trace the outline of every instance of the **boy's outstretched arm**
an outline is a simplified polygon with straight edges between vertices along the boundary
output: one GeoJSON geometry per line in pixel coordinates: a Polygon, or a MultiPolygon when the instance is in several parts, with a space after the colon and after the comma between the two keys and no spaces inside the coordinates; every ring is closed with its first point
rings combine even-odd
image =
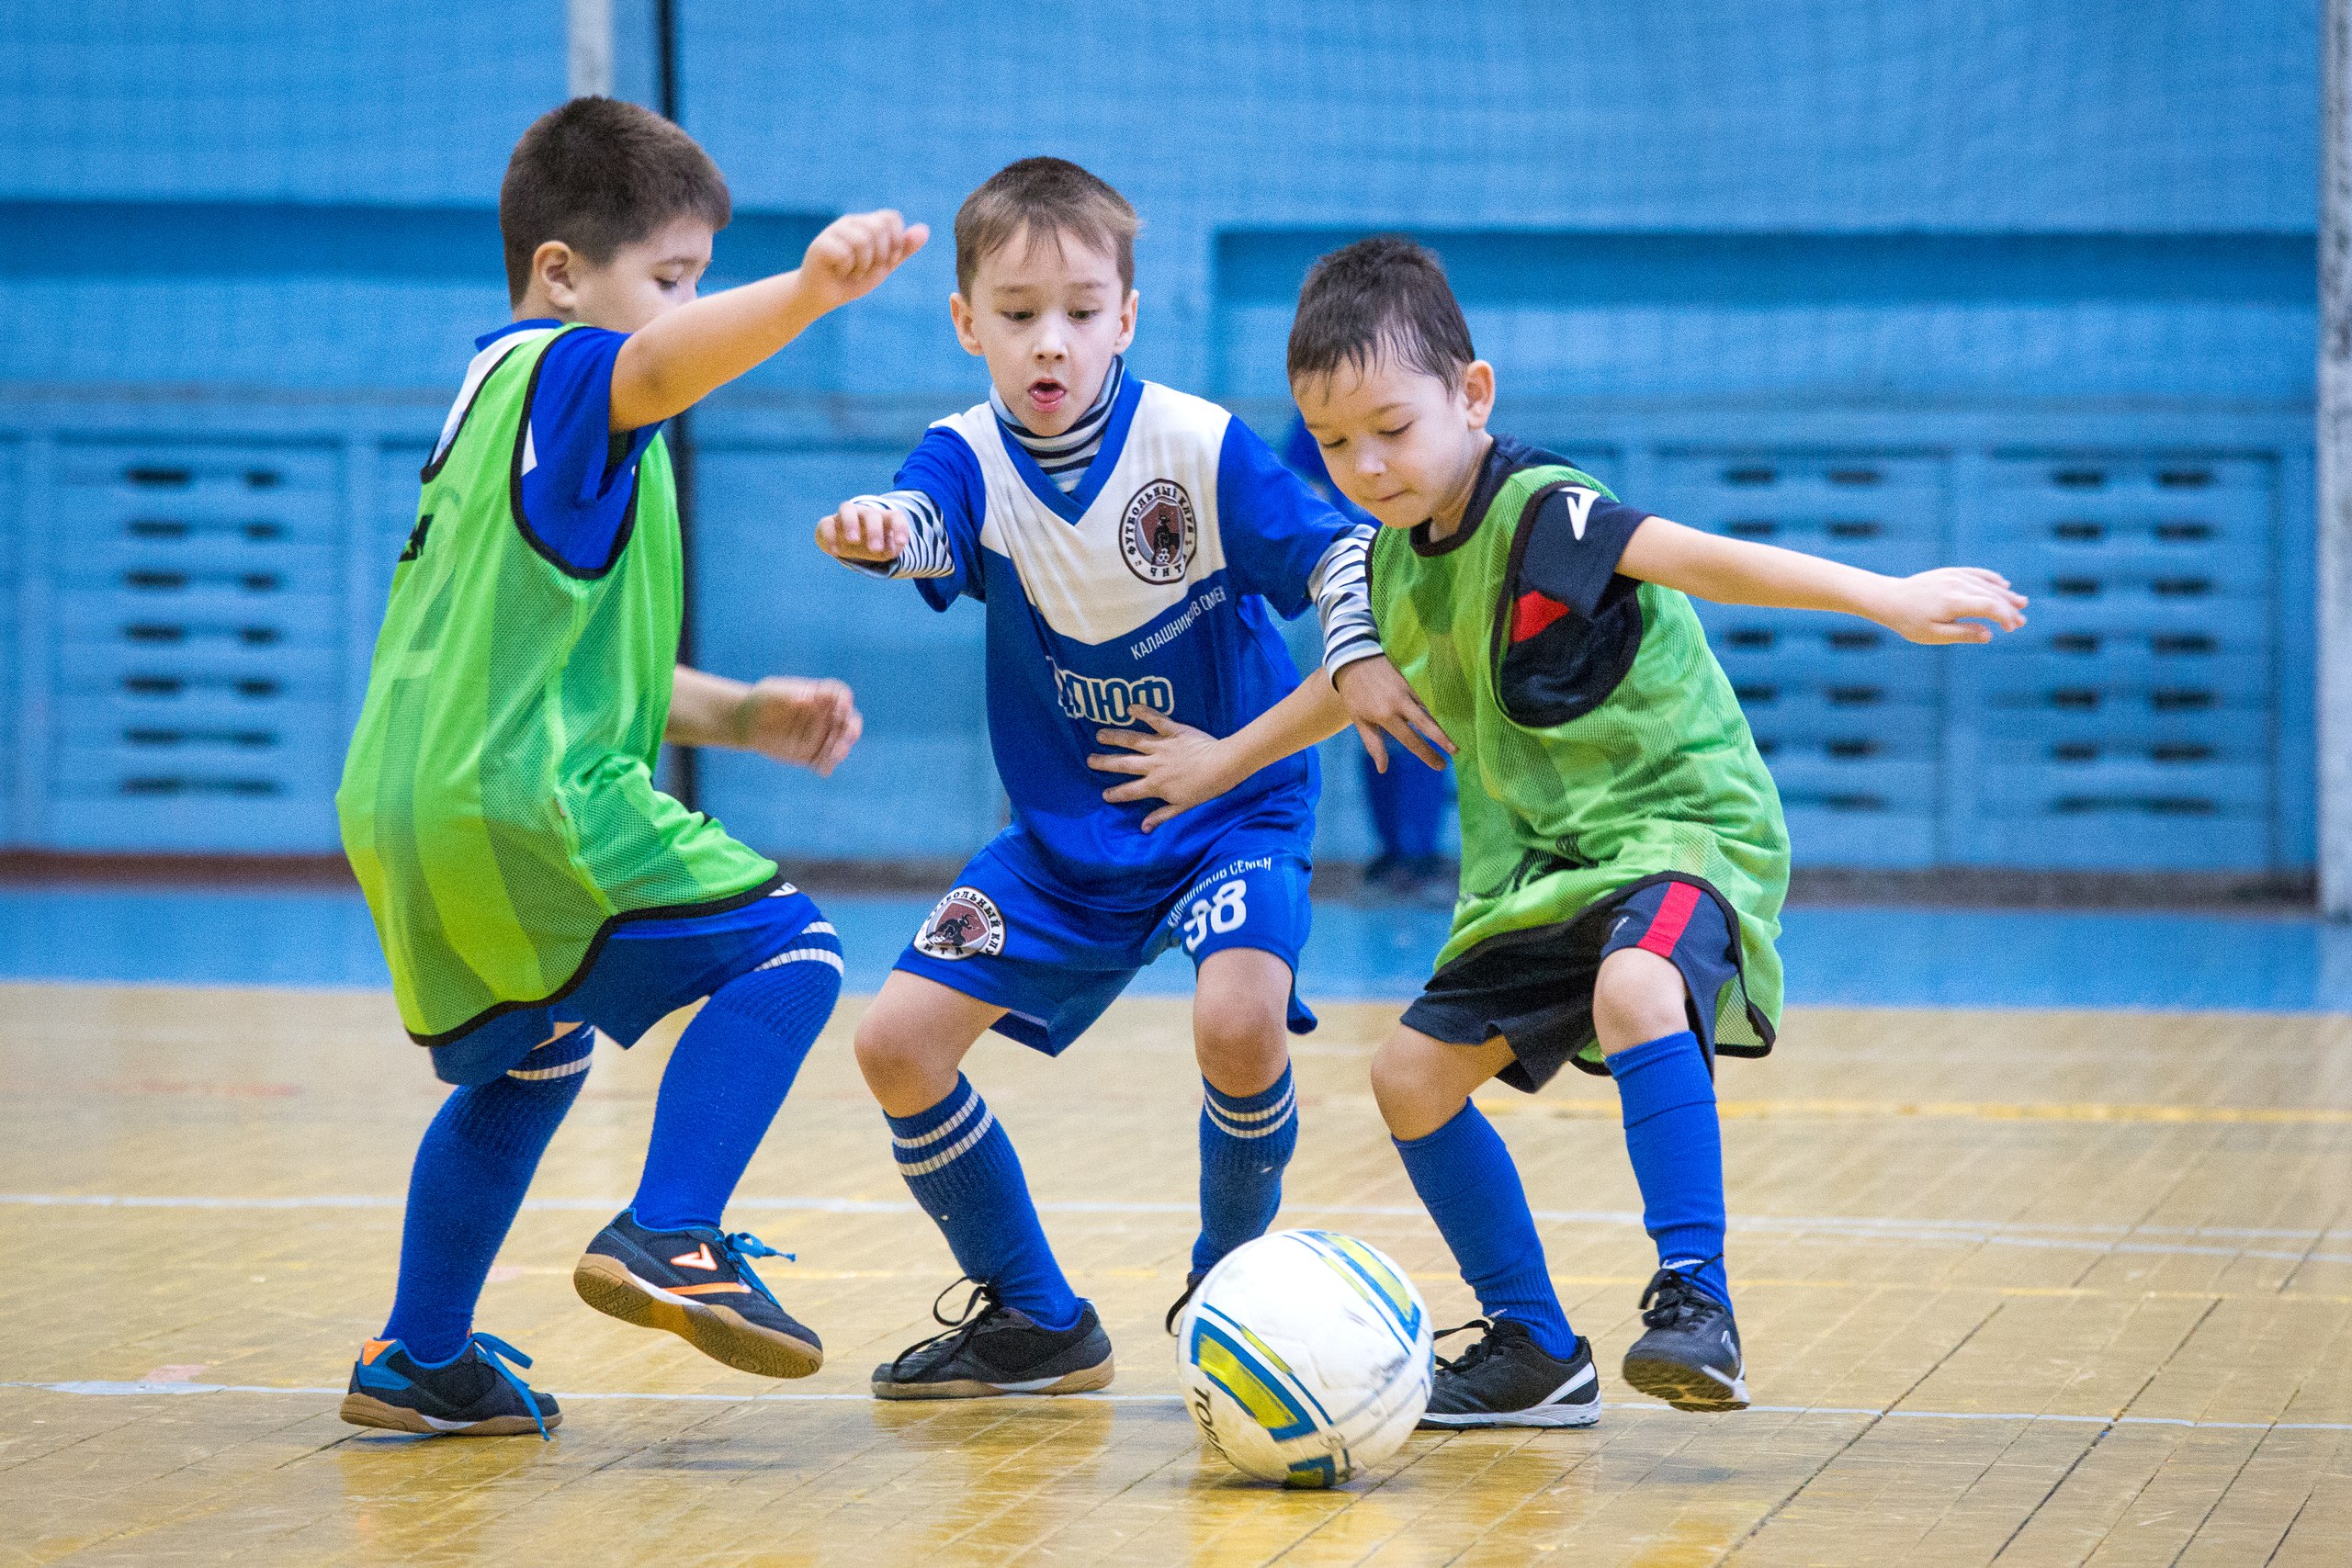
{"type": "Polygon", "coordinates": [[[1420,705],[1385,655],[1351,660],[1334,676],[1319,668],[1307,674],[1295,690],[1232,736],[1219,739],[1148,708],[1135,709],[1147,729],[1098,729],[1097,743],[1121,750],[1090,756],[1088,764],[1099,772],[1133,775],[1130,781],[1103,791],[1106,802],[1162,801],[1140,824],[1146,832],[1188,809],[1228,792],[1259,771],[1334,735],[1353,721],[1376,759],[1385,762],[1379,738],[1383,728],[1396,735],[1432,768],[1444,766],[1432,745],[1451,753],[1454,748],[1420,705]],[[1350,687],[1356,701],[1343,700],[1334,681],[1350,687]],[[1362,716],[1369,711],[1390,716],[1374,721],[1362,716]]]}
{"type": "Polygon", "coordinates": [[[798,268],[704,298],[665,312],[629,336],[613,362],[609,423],[615,431],[638,429],[674,416],[774,355],[821,315],[872,290],[928,240],[927,225],[906,225],[897,210],[846,215],[828,225],[810,243],[798,268]]]}
{"type": "Polygon", "coordinates": [[[1615,568],[1621,574],[1718,603],[1846,613],[1882,623],[1912,642],[1932,644],[1990,642],[1994,626],[2013,631],[2024,626],[2027,600],[1996,572],[1975,568],[1941,568],[1898,579],[1785,548],[1719,536],[1654,516],[1640,523],[1629,538],[1615,568]]]}
{"type": "Polygon", "coordinates": [[[846,756],[862,733],[863,720],[847,685],[837,680],[770,676],[750,684],[680,665],[675,668],[673,700],[663,739],[674,744],[723,747],[757,752],[777,761],[801,765],[827,777],[846,756]]]}

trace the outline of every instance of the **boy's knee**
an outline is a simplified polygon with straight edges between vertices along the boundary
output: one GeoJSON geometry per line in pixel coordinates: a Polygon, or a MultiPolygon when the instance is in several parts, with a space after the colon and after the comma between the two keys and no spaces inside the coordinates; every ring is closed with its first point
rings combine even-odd
{"type": "Polygon", "coordinates": [[[894,1021],[878,1008],[869,1010],[859,1023],[854,1038],[854,1054],[869,1089],[887,1102],[894,1097],[892,1092],[924,1076],[927,1054],[913,1032],[894,1026],[894,1021]]]}
{"type": "Polygon", "coordinates": [[[1667,958],[1640,948],[1624,948],[1611,953],[1601,963],[1594,986],[1592,1012],[1595,1032],[1604,1055],[1611,1055],[1689,1027],[1686,987],[1679,969],[1667,958]]]}
{"type": "Polygon", "coordinates": [[[1195,1051],[1204,1077],[1223,1093],[1255,1094],[1277,1082],[1289,1061],[1284,1010],[1256,996],[1229,993],[1197,998],[1194,1012],[1195,1051]]]}
{"type": "MultiPolygon", "coordinates": [[[[1369,1073],[1375,1103],[1393,1136],[1419,1136],[1430,1129],[1420,1124],[1430,1120],[1432,1101],[1452,1098],[1441,1061],[1431,1056],[1431,1043],[1417,1035],[1400,1034],[1390,1037],[1375,1053],[1369,1073]]],[[[1439,1043],[1437,1050],[1455,1049],[1439,1043]]]]}

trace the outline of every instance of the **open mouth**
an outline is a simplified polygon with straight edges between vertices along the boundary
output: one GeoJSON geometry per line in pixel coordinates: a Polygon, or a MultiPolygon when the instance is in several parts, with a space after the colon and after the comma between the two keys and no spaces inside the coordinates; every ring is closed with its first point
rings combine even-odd
{"type": "Polygon", "coordinates": [[[1061,383],[1052,378],[1040,378],[1031,384],[1027,389],[1027,396],[1033,406],[1042,412],[1050,412],[1060,406],[1067,397],[1067,390],[1061,383]]]}

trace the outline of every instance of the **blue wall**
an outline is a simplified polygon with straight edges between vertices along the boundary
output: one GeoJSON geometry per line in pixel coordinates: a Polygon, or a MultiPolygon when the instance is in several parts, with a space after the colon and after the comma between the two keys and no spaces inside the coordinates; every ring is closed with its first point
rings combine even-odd
{"type": "MultiPolygon", "coordinates": [[[[1295,279],[1321,248],[1369,229],[1410,228],[1443,252],[1503,388],[1500,423],[1567,448],[1636,501],[1674,516],[1905,570],[1963,555],[2005,569],[2037,595],[2035,629],[1997,654],[1889,649],[1779,616],[1715,615],[1718,643],[1788,793],[1801,855],[1827,863],[2290,867],[2311,861],[2312,259],[2316,158],[2316,4],[2052,4],[1348,5],[1001,9],[987,19],[930,3],[844,12],[684,0],[684,118],[729,173],[742,217],[720,241],[718,270],[740,277],[786,265],[822,214],[888,201],[943,228],[966,190],[1012,156],[1059,152],[1114,179],[1141,209],[1139,367],[1272,425],[1284,417],[1280,350],[1295,279]],[[844,111],[847,83],[895,83],[870,108],[844,111]]],[[[325,795],[417,460],[477,333],[503,317],[493,197],[512,140],[562,92],[562,6],[138,4],[0,11],[0,638],[14,638],[0,681],[0,840],[74,847],[329,848],[325,795]]],[[[695,599],[703,659],[722,671],[834,670],[858,684],[869,740],[831,784],[713,757],[706,798],[748,838],[798,856],[953,855],[983,840],[1001,811],[982,736],[972,614],[937,617],[815,557],[807,528],[842,493],[877,485],[927,419],[976,399],[982,383],[944,327],[945,243],[713,404],[703,419],[695,599]]],[[[624,0],[619,90],[650,96],[650,6],[624,0]]],[[[1332,768],[1325,852],[1363,852],[1352,765],[1332,768]]]]}

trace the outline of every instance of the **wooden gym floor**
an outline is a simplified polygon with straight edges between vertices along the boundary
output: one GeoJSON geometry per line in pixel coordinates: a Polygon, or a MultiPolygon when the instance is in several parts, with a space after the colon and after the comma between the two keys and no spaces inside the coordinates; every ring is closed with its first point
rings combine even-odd
{"type": "MultiPolygon", "coordinates": [[[[406,1161],[438,1095],[379,993],[3,985],[0,1002],[0,1563],[1019,1563],[2260,1564],[2352,1563],[2352,1018],[2291,1015],[1819,1010],[1792,1013],[1779,1057],[1724,1066],[1735,1275],[1758,1409],[1706,1418],[1643,1403],[1613,1377],[1651,1261],[1607,1083],[1575,1076],[1536,1100],[1499,1091],[1487,1103],[1519,1156],[1570,1314],[1609,1368],[1607,1416],[1589,1432],[1427,1435],[1345,1491],[1286,1495],[1248,1485],[1198,1452],[1159,1325],[1192,1239],[1195,1084],[1181,1002],[1131,999],[1059,1064],[991,1041],[972,1071],[1016,1139],[1066,1265],[1105,1314],[1122,1360],[1113,1397],[886,1407],[863,1393],[868,1369],[919,1336],[952,1262],[902,1190],[845,1047],[857,1006],[845,1004],[752,1170],[730,1221],[799,1256],[766,1277],[828,1342],[828,1366],[805,1383],[766,1384],[583,1307],[567,1278],[580,1247],[631,1190],[670,1031],[599,1061],[489,1285],[480,1325],[526,1348],[567,1415],[556,1441],[412,1439],[345,1427],[333,1413],[351,1359],[388,1304],[406,1161]]],[[[1283,1222],[1349,1229],[1401,1258],[1445,1325],[1475,1310],[1381,1132],[1364,1084],[1367,1055],[1395,1010],[1345,1003],[1300,1048],[1304,1133],[1283,1222]]]]}

